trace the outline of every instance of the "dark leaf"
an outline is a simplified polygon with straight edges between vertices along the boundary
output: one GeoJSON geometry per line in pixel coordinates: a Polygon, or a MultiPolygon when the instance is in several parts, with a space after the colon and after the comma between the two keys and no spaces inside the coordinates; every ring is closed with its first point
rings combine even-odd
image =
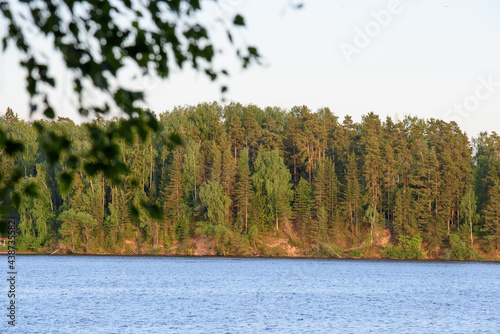
{"type": "Polygon", "coordinates": [[[5,142],[5,151],[8,155],[12,156],[19,152],[23,152],[24,150],[24,146],[21,142],[13,141],[14,140],[7,139],[5,142]]]}
{"type": "Polygon", "coordinates": [[[130,215],[132,220],[138,220],[139,218],[139,212],[137,208],[133,205],[130,205],[129,208],[130,215]]]}
{"type": "Polygon", "coordinates": [[[79,162],[79,158],[75,155],[70,155],[67,160],[66,165],[70,168],[72,169],[76,169],[78,166],[79,162]]]}
{"type": "Polygon", "coordinates": [[[95,163],[87,163],[84,165],[84,169],[87,174],[91,176],[96,175],[98,171],[98,165],[95,163]]]}
{"type": "Polygon", "coordinates": [[[51,107],[47,107],[44,112],[44,114],[47,118],[52,119],[56,118],[55,117],[55,113],[54,111],[51,107]]]}
{"type": "Polygon", "coordinates": [[[37,185],[33,182],[28,182],[24,187],[23,191],[24,195],[28,196],[29,197],[37,197],[38,195],[38,190],[37,185]]]}
{"type": "Polygon", "coordinates": [[[169,135],[169,141],[172,146],[178,146],[182,145],[182,139],[179,133],[173,133],[169,135]]]}
{"type": "Polygon", "coordinates": [[[132,188],[136,188],[139,187],[139,182],[137,178],[133,178],[130,180],[130,184],[132,188]]]}
{"type": "Polygon", "coordinates": [[[144,209],[148,212],[149,216],[153,219],[160,220],[164,217],[162,209],[156,204],[149,204],[145,202],[141,203],[144,209]]]}
{"type": "Polygon", "coordinates": [[[69,190],[71,189],[71,185],[73,178],[73,174],[67,172],[63,172],[59,174],[59,181],[61,193],[64,195],[68,194],[69,190]]]}
{"type": "Polygon", "coordinates": [[[11,196],[11,200],[13,205],[16,209],[19,209],[21,201],[21,195],[17,192],[13,192],[11,196]]]}
{"type": "Polygon", "coordinates": [[[244,19],[241,15],[237,14],[239,15],[236,15],[233,21],[233,24],[239,26],[244,26],[245,24],[244,19]]]}

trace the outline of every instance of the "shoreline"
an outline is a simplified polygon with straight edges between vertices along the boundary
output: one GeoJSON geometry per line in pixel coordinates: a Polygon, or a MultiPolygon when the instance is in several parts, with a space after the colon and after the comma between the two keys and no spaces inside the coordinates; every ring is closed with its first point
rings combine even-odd
{"type": "MultiPolygon", "coordinates": [[[[295,259],[300,260],[331,260],[378,261],[405,262],[449,262],[458,263],[495,263],[500,264],[500,260],[485,259],[483,260],[450,260],[438,258],[412,259],[395,259],[376,257],[346,257],[342,258],[322,257],[294,256],[255,256],[233,255],[203,255],[181,254],[155,254],[151,253],[141,254],[130,254],[108,253],[68,253],[52,254],[48,252],[17,252],[16,255],[31,256],[77,256],[88,257],[92,256],[105,257],[158,257],[181,258],[217,258],[240,259],[286,259],[291,260],[295,259]]],[[[0,250],[0,256],[4,255],[8,255],[7,251],[0,250]]]]}

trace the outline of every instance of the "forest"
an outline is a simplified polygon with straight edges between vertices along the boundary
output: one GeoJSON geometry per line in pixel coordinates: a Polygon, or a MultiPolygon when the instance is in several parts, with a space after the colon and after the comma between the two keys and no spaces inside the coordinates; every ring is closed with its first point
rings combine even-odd
{"type": "Polygon", "coordinates": [[[107,129],[117,120],[98,117],[87,123],[77,124],[66,118],[30,122],[20,119],[10,108],[0,118],[0,127],[8,137],[23,142],[24,152],[13,156],[0,151],[0,170],[2,175],[11,175],[15,169],[22,171],[23,177],[16,189],[3,199],[3,204],[12,208],[10,215],[19,220],[18,250],[51,253],[274,256],[305,256],[309,257],[480,260],[498,260],[500,245],[500,135],[484,133],[470,139],[454,122],[406,116],[403,120],[382,119],[374,113],[364,115],[360,123],[355,123],[349,115],[340,120],[328,107],[313,111],[305,106],[296,106],[288,110],[277,107],[261,107],[232,102],[223,106],[214,102],[180,107],[158,114],[159,130],[146,136],[135,136],[133,146],[119,141],[119,151],[129,170],[121,183],[112,182],[102,173],[91,177],[81,167],[74,177],[68,190],[61,186],[61,176],[67,166],[51,162],[43,149],[44,139],[36,130],[37,124],[71,137],[72,145],[67,155],[78,151],[80,157],[92,148],[88,139],[94,128],[107,129]],[[35,195],[18,197],[16,201],[10,202],[27,184],[35,195]],[[181,144],[173,145],[169,139],[174,134],[179,136],[181,144]],[[148,207],[161,208],[157,215],[151,215],[148,207]]]}

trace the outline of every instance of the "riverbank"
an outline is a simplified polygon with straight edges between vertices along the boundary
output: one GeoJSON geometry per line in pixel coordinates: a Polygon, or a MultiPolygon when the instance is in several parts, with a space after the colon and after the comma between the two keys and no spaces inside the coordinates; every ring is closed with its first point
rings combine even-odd
{"type": "MultiPolygon", "coordinates": [[[[405,260],[442,261],[452,260],[500,262],[500,255],[498,251],[484,252],[480,244],[476,244],[472,247],[463,245],[459,249],[457,245],[429,250],[429,245],[419,245],[417,251],[408,252],[403,246],[397,246],[391,243],[389,231],[385,230],[377,232],[371,245],[369,239],[353,247],[348,247],[331,242],[323,242],[312,245],[288,234],[271,232],[262,234],[254,241],[244,237],[232,240],[221,241],[213,236],[199,236],[187,239],[182,242],[176,241],[162,247],[153,247],[130,240],[125,240],[123,246],[112,251],[101,249],[84,249],[72,250],[63,244],[55,245],[35,251],[20,251],[16,254],[25,255],[81,255],[104,256],[154,256],[187,257],[230,257],[253,258],[290,258],[313,259],[354,259],[377,260],[397,259],[405,260]]],[[[0,255],[7,254],[7,250],[0,250],[0,255]]]]}
{"type": "MultiPolygon", "coordinates": [[[[54,255],[55,256],[92,256],[115,257],[150,257],[193,258],[219,258],[264,259],[288,259],[311,260],[323,260],[327,259],[342,260],[357,260],[380,261],[406,261],[429,262],[471,262],[500,263],[500,258],[482,258],[474,260],[452,260],[439,257],[427,257],[420,259],[398,259],[379,257],[368,257],[364,256],[360,257],[349,257],[335,258],[323,256],[254,256],[232,255],[205,255],[173,254],[144,253],[142,254],[128,254],[104,252],[80,253],[60,253],[52,254],[48,252],[37,252],[26,251],[17,253],[17,255],[40,256],[54,255]]],[[[0,256],[7,255],[6,251],[0,249],[0,256]]]]}

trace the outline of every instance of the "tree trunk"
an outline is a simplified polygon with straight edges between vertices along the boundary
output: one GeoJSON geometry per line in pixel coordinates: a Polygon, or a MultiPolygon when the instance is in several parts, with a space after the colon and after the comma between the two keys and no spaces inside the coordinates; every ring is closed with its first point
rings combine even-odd
{"type": "Polygon", "coordinates": [[[373,247],[373,236],[374,220],[374,215],[372,218],[371,224],[370,235],[371,244],[373,247]]]}
{"type": "Polygon", "coordinates": [[[278,232],[278,217],[277,208],[275,209],[276,213],[275,211],[276,215],[276,232],[278,232]]]}
{"type": "Polygon", "coordinates": [[[246,194],[245,199],[245,232],[247,235],[248,231],[248,226],[247,222],[248,218],[248,194],[246,194]]]}
{"type": "Polygon", "coordinates": [[[473,245],[473,241],[472,226],[472,219],[473,218],[469,217],[470,227],[470,234],[471,246],[473,245]]]}

